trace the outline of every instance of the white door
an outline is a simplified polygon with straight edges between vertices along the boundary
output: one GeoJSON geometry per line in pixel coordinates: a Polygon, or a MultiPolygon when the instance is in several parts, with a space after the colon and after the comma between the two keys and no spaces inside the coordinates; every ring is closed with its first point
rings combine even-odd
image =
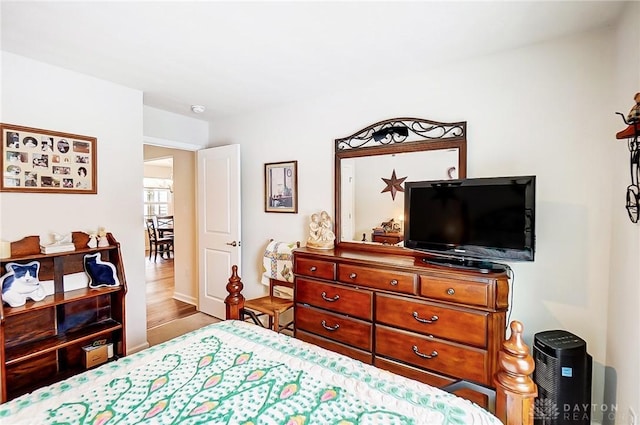
{"type": "Polygon", "coordinates": [[[241,224],[240,213],[241,209],[240,158],[240,145],[230,145],[197,151],[197,196],[199,293],[198,310],[224,320],[226,312],[224,301],[227,295],[226,287],[231,271],[232,265],[237,265],[239,274],[241,257],[240,236],[241,224]]]}

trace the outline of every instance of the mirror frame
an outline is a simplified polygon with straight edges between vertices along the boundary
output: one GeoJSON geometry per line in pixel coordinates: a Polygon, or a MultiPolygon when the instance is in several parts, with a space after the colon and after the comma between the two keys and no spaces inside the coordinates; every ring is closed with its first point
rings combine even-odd
{"type": "Polygon", "coordinates": [[[342,241],[341,216],[341,159],[401,153],[405,153],[457,148],[459,152],[458,165],[458,178],[466,178],[467,158],[466,121],[450,123],[446,123],[416,118],[394,118],[375,123],[349,136],[335,140],[335,177],[334,182],[335,206],[334,217],[336,241],[336,247],[366,251],[372,251],[385,253],[410,255],[414,252],[398,246],[372,242],[342,241]]]}

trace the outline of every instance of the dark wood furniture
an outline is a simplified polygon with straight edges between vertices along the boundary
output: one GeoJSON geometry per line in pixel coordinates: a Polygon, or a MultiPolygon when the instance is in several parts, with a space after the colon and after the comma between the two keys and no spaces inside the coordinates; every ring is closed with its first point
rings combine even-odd
{"type": "Polygon", "coordinates": [[[508,282],[506,273],[484,274],[474,270],[456,270],[446,267],[429,265],[419,256],[402,256],[341,249],[322,251],[302,248],[294,251],[294,268],[296,288],[295,307],[296,337],[405,376],[439,387],[445,388],[465,381],[476,385],[452,391],[485,407],[489,406],[488,391],[482,392],[483,388],[494,390],[493,377],[497,371],[498,352],[504,339],[508,304],[508,282]]]}
{"type": "MultiPolygon", "coordinates": [[[[479,376],[495,388],[495,415],[506,425],[533,425],[534,400],[537,395],[537,389],[531,378],[534,367],[534,362],[529,349],[523,341],[523,325],[515,320],[510,326],[511,330],[510,338],[499,344],[494,373],[486,379],[483,378],[489,373],[482,368],[478,373],[468,369],[468,376],[479,376]]],[[[375,326],[393,332],[387,325],[361,319],[374,304],[366,304],[367,298],[373,303],[378,295],[392,297],[395,290],[388,293],[376,285],[363,288],[331,282],[324,283],[316,277],[308,280],[317,280],[319,285],[329,285],[323,289],[342,289],[342,293],[330,293],[326,290],[319,293],[321,298],[335,299],[335,295],[342,295],[335,302],[346,297],[353,310],[346,314],[334,308],[334,312],[320,309],[319,314],[326,314],[324,326],[320,321],[321,332],[336,332],[324,328],[333,328],[341,322],[327,322],[328,318],[346,321],[349,335],[347,343],[334,341],[327,337],[309,332],[310,340],[315,343],[314,339],[324,346],[335,351],[339,351],[346,348],[349,353],[361,353],[365,360],[375,360],[379,357],[374,348],[368,353],[364,347],[376,347],[375,339],[375,326]],[[351,323],[366,331],[353,333],[351,323]]],[[[241,314],[245,300],[242,294],[243,284],[234,264],[227,286],[228,295],[225,300],[227,320],[242,320],[241,314]]],[[[414,370],[417,376],[431,376],[435,379],[439,373],[431,373],[420,367],[410,366],[401,361],[382,359],[386,365],[395,364],[402,370],[409,371],[414,370]]],[[[327,259],[326,263],[316,263],[316,273],[337,273],[342,262],[327,259]]],[[[423,336],[413,337],[418,339],[419,343],[436,341],[444,347],[448,344],[456,347],[458,343],[443,341],[436,337],[423,336]]],[[[406,289],[412,286],[404,277],[396,283],[406,289]]],[[[466,308],[445,302],[443,308],[466,308]]],[[[411,331],[396,329],[399,333],[411,335],[411,331]]],[[[311,256],[307,259],[312,262],[321,261],[311,256]]],[[[449,360],[466,362],[466,358],[449,360]]],[[[375,319],[372,310],[370,318],[375,319]]],[[[414,282],[414,286],[418,288],[418,282],[414,282]]],[[[311,268],[315,265],[305,263],[311,268]]],[[[451,351],[442,351],[447,355],[451,351]]],[[[382,363],[377,367],[385,367],[382,363]]],[[[385,264],[384,268],[391,267],[385,264]]],[[[301,325],[308,329],[306,324],[301,325]]]]}
{"type": "Polygon", "coordinates": [[[157,230],[160,238],[174,237],[174,219],[173,215],[168,215],[166,216],[156,216],[157,230]]]}
{"type": "Polygon", "coordinates": [[[12,308],[0,302],[0,369],[1,403],[38,388],[69,377],[85,370],[82,364],[83,347],[98,341],[112,342],[114,357],[124,356],[126,352],[125,307],[126,282],[120,246],[111,233],[107,233],[108,247],[88,248],[89,235],[82,232],[72,232],[72,241],[75,246],[75,251],[52,254],[40,254],[40,237],[30,236],[11,244],[11,257],[0,260],[0,265],[4,274],[6,264],[12,262],[23,264],[33,261],[40,261],[39,281],[53,281],[54,294],[46,296],[44,300],[36,302],[28,299],[25,305],[12,308]],[[100,253],[101,259],[115,265],[120,285],[115,287],[105,287],[94,289],[87,287],[65,291],[65,276],[84,272],[83,260],[85,255],[100,253]]]}
{"type": "Polygon", "coordinates": [[[400,232],[386,232],[381,234],[372,233],[371,238],[371,242],[381,243],[385,245],[394,245],[399,243],[404,240],[404,234],[400,232]]]}
{"type": "Polygon", "coordinates": [[[146,219],[146,224],[149,242],[149,261],[153,257],[155,263],[159,252],[161,254],[161,258],[165,255],[169,258],[174,248],[174,242],[173,235],[162,237],[158,230],[157,219],[156,217],[146,219]]]}

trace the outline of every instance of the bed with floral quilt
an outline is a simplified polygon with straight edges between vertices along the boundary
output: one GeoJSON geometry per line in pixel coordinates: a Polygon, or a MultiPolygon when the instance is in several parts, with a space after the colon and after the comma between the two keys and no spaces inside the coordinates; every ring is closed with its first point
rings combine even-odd
{"type": "Polygon", "coordinates": [[[424,384],[398,376],[293,338],[240,321],[228,320],[211,325],[41,389],[0,405],[0,424],[285,424],[289,425],[408,424],[501,424],[495,416],[468,401],[424,384]]]}

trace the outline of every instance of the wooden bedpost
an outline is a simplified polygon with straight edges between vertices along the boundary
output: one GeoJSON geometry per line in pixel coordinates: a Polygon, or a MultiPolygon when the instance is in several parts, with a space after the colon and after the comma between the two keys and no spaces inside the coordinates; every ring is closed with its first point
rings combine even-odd
{"type": "Polygon", "coordinates": [[[241,312],[244,306],[245,299],[241,292],[243,288],[243,283],[237,273],[237,265],[232,265],[232,273],[226,286],[226,289],[229,295],[225,298],[226,310],[226,320],[241,320],[241,312]]]}
{"type": "Polygon", "coordinates": [[[510,323],[511,334],[508,340],[504,341],[502,349],[499,353],[498,364],[498,371],[494,379],[496,387],[496,416],[506,425],[533,425],[534,413],[534,402],[537,395],[537,388],[531,377],[535,365],[529,349],[523,340],[523,325],[518,320],[510,323]]]}

